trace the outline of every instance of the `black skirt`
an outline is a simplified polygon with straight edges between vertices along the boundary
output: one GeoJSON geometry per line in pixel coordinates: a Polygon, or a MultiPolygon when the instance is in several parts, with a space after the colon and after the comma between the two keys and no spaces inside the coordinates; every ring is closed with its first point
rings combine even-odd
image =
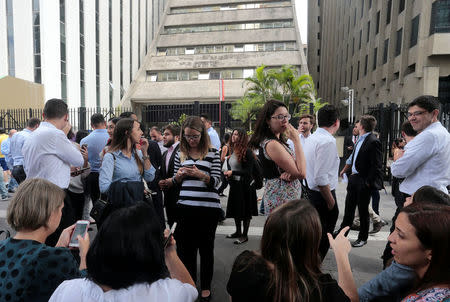
{"type": "Polygon", "coordinates": [[[227,218],[246,219],[251,219],[252,216],[258,216],[257,205],[257,199],[256,190],[250,183],[247,179],[243,178],[242,177],[239,181],[231,179],[229,182],[230,187],[227,207],[226,216],[227,218]]]}

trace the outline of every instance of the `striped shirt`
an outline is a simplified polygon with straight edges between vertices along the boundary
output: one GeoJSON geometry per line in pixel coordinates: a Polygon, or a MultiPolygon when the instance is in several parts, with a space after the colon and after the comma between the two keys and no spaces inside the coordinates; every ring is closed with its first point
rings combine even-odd
{"type": "Polygon", "coordinates": [[[213,208],[221,208],[219,199],[218,190],[221,184],[221,164],[219,152],[214,149],[210,149],[205,158],[196,160],[189,157],[183,162],[180,162],[180,150],[176,153],[174,161],[174,174],[176,174],[181,167],[185,167],[195,165],[197,168],[210,177],[210,183],[208,184],[197,178],[189,177],[184,178],[182,182],[179,195],[178,204],[189,206],[213,208]]]}

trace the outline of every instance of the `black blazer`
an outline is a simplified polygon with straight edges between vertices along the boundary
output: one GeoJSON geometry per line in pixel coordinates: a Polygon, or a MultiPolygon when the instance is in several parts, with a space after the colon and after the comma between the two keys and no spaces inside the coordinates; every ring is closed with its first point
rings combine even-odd
{"type": "Polygon", "coordinates": [[[173,177],[174,173],[174,161],[176,153],[179,151],[180,144],[178,144],[173,151],[169,160],[169,165],[167,170],[166,167],[166,160],[168,151],[167,150],[163,153],[162,158],[160,170],[160,178],[161,180],[173,177]]]}
{"type": "Polygon", "coordinates": [[[366,185],[371,189],[375,189],[379,190],[384,187],[383,183],[382,162],[382,150],[381,143],[377,137],[371,132],[365,139],[361,147],[355,160],[355,167],[360,175],[364,180],[366,185]]]}

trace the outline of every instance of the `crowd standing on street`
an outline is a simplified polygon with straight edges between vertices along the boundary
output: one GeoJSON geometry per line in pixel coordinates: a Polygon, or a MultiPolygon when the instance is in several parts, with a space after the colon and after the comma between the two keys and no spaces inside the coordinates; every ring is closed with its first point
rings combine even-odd
{"type": "Polygon", "coordinates": [[[248,240],[251,219],[258,214],[257,190],[263,188],[261,206],[266,219],[259,251],[244,251],[235,259],[226,288],[233,301],[357,301],[448,302],[450,298],[450,218],[450,134],[438,120],[440,102],[433,96],[421,96],[409,102],[406,122],[401,125],[401,137],[396,138],[387,164],[393,177],[392,196],[397,208],[391,224],[390,234],[382,257],[384,270],[359,288],[355,285],[348,256],[351,248],[364,248],[371,234],[378,232],[384,225],[379,209],[379,190],[384,189],[382,145],[375,131],[377,122],[373,115],[361,115],[344,142],[344,168],[339,170],[340,161],[335,135],[341,126],[337,107],[325,105],[314,115],[302,115],[294,120],[295,127],[289,123],[291,117],[285,103],[275,100],[268,100],[260,110],[253,133],[237,128],[226,134],[229,138],[221,141],[208,114],[187,117],[183,123],[145,128],[134,112],[126,112],[107,120],[97,112],[90,117],[92,131],[75,130],[70,123],[67,104],[58,98],[45,102],[42,119],[30,118],[22,131],[0,129],[0,167],[0,192],[2,200],[13,194],[7,212],[7,222],[15,232],[14,236],[0,242],[0,301],[138,301],[147,300],[170,301],[215,301],[211,285],[214,269],[214,246],[218,224],[227,217],[234,220],[235,232],[225,237],[234,239],[234,244],[245,244],[248,240]],[[74,238],[80,247],[68,249],[77,220],[86,220],[97,225],[98,232],[90,245],[89,232],[74,238]],[[335,232],[339,212],[336,193],[339,176],[348,181],[343,220],[335,232]],[[337,281],[321,271],[321,264],[331,246],[338,269],[337,281]],[[350,243],[346,236],[351,228],[359,231],[357,240],[350,243]],[[227,207],[223,211],[220,200],[228,186],[227,207]],[[197,273],[197,255],[201,261],[197,273]],[[372,217],[373,229],[369,231],[372,217]]]}

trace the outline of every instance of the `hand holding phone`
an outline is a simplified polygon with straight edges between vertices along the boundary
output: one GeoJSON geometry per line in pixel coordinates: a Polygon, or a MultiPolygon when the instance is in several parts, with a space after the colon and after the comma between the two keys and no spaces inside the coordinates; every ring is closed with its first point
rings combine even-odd
{"type": "Polygon", "coordinates": [[[164,245],[163,245],[165,249],[167,247],[169,242],[170,242],[171,238],[172,237],[177,225],[177,222],[173,222],[175,223],[173,224],[168,235],[164,241],[164,245]]]}
{"type": "Polygon", "coordinates": [[[84,237],[88,229],[90,222],[86,220],[78,220],[76,224],[71,236],[69,244],[69,247],[79,247],[79,243],[77,237],[79,235],[82,237],[84,237]]]}

